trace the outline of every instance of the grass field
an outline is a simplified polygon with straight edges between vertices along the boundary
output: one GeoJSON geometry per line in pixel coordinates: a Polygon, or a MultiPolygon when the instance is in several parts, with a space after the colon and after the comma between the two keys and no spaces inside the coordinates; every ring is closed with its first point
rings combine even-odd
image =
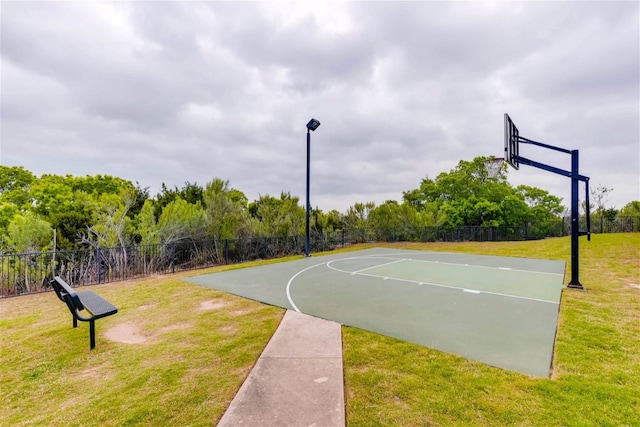
{"type": "MultiPolygon", "coordinates": [[[[184,282],[183,277],[215,271],[211,269],[90,287],[120,308],[118,314],[97,321],[97,348],[89,352],[88,325],[82,323],[73,330],[69,311],[50,293],[0,300],[0,426],[102,426],[113,425],[186,426],[215,425],[279,324],[284,310],[184,282]],[[122,326],[135,329],[144,342],[124,343],[110,340],[106,333],[122,326]]],[[[590,243],[581,238],[581,281],[588,290],[565,290],[562,299],[552,379],[528,377],[354,328],[343,327],[346,409],[348,426],[504,425],[535,426],[640,426],[640,233],[595,235],[590,243]]],[[[395,244],[391,247],[566,260],[570,262],[569,238],[529,242],[395,244]]]]}

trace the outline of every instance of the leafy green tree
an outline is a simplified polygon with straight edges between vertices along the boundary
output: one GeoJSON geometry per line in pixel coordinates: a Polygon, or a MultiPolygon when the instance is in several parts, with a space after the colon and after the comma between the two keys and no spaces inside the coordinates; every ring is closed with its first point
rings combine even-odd
{"type": "Polygon", "coordinates": [[[606,208],[602,210],[601,214],[605,221],[609,222],[610,223],[614,222],[618,214],[618,211],[614,208],[606,208]]]}
{"type": "Polygon", "coordinates": [[[134,204],[130,207],[128,215],[132,218],[135,218],[141,211],[143,207],[147,200],[150,200],[149,191],[149,187],[142,188],[137,181],[134,189],[133,187],[132,193],[134,197],[134,204]]]}
{"type": "Polygon", "coordinates": [[[0,251],[6,250],[6,246],[7,242],[6,238],[8,225],[19,212],[18,207],[11,203],[5,202],[0,202],[0,251]]]}
{"type": "Polygon", "coordinates": [[[487,165],[492,159],[488,157],[478,157],[470,161],[461,160],[456,167],[450,171],[439,174],[436,179],[424,178],[419,188],[403,192],[403,202],[416,208],[419,213],[428,209],[431,223],[439,226],[454,227],[465,225],[473,225],[489,227],[518,227],[530,221],[539,222],[551,222],[557,220],[557,216],[562,212],[561,200],[545,191],[524,185],[514,189],[507,181],[508,167],[503,164],[495,175],[490,173],[487,165]]]}
{"type": "Polygon", "coordinates": [[[310,226],[313,232],[314,232],[318,235],[325,233],[331,233],[344,229],[344,224],[341,213],[334,209],[325,214],[318,206],[317,208],[311,209],[310,216],[310,226]]]}
{"type": "Polygon", "coordinates": [[[359,203],[359,202],[349,207],[346,213],[343,218],[343,221],[346,228],[362,228],[366,227],[368,223],[368,219],[371,212],[375,207],[375,202],[359,203]]]}
{"type": "Polygon", "coordinates": [[[388,200],[372,209],[367,216],[368,225],[377,231],[382,233],[387,238],[391,237],[395,231],[397,232],[404,228],[403,225],[400,212],[401,208],[397,201],[393,200],[388,200]]]}
{"type": "Polygon", "coordinates": [[[326,219],[324,227],[324,231],[329,232],[333,232],[344,229],[344,221],[340,212],[334,209],[330,211],[325,215],[326,219]]]}
{"type": "Polygon", "coordinates": [[[473,225],[480,225],[484,227],[499,227],[503,225],[502,211],[499,204],[485,199],[481,199],[476,202],[473,207],[473,211],[471,219],[467,221],[473,225]]]}
{"type": "Polygon", "coordinates": [[[173,190],[168,188],[165,183],[161,183],[161,189],[160,193],[156,195],[156,210],[155,214],[157,218],[160,216],[164,207],[179,198],[190,204],[204,203],[203,195],[205,190],[196,183],[193,184],[187,181],[180,190],[176,185],[173,190]]]}
{"type": "Polygon", "coordinates": [[[96,203],[95,214],[95,219],[93,225],[88,228],[88,233],[86,241],[98,247],[126,247],[132,244],[133,231],[132,220],[127,215],[130,208],[134,203],[135,199],[135,194],[124,189],[120,195],[110,194],[102,194],[98,199],[96,203]]]}
{"type": "Polygon", "coordinates": [[[251,216],[259,221],[257,227],[254,231],[257,236],[272,237],[282,237],[300,235],[304,233],[306,213],[304,208],[299,205],[299,198],[283,192],[279,199],[268,195],[262,196],[257,201],[250,203],[248,208],[251,216]]]}
{"type": "Polygon", "coordinates": [[[522,197],[529,208],[531,212],[530,219],[534,221],[544,222],[545,221],[557,219],[563,212],[562,199],[549,193],[548,191],[534,187],[524,185],[520,185],[515,190],[516,194],[522,197]]]}
{"type": "Polygon", "coordinates": [[[88,242],[80,238],[93,226],[101,204],[101,198],[108,195],[119,197],[126,194],[129,198],[133,197],[133,205],[129,199],[127,213],[132,218],[131,209],[138,204],[140,195],[144,195],[144,190],[134,187],[131,182],[107,175],[101,175],[81,177],[74,177],[70,175],[62,176],[45,174],[39,179],[33,181],[30,187],[29,197],[33,202],[32,210],[48,221],[57,232],[58,247],[62,249],[77,249],[83,241],[88,242]]]}
{"type": "Polygon", "coordinates": [[[8,245],[13,253],[27,253],[43,251],[51,247],[53,232],[49,223],[31,212],[25,212],[15,216],[9,224],[7,228],[8,240],[8,245]]]}
{"type": "Polygon", "coordinates": [[[619,215],[622,216],[640,216],[640,201],[636,200],[637,201],[632,201],[627,204],[620,210],[619,215]]]}
{"type": "Polygon", "coordinates": [[[67,175],[64,180],[69,185],[71,186],[72,191],[81,191],[88,194],[97,199],[99,197],[104,194],[119,194],[123,191],[131,192],[135,190],[135,188],[131,182],[120,178],[107,175],[99,175],[92,176],[88,175],[84,177],[74,177],[67,175]]]}
{"type": "Polygon", "coordinates": [[[179,198],[179,191],[176,186],[174,189],[169,189],[164,182],[161,185],[161,191],[156,195],[155,200],[155,216],[158,217],[161,215],[163,208],[172,202],[179,198]]]}
{"type": "Polygon", "coordinates": [[[606,208],[606,203],[608,200],[609,195],[613,190],[613,188],[609,188],[604,186],[601,184],[590,190],[591,198],[595,205],[595,210],[594,214],[599,216],[603,214],[606,208]]]}
{"type": "Polygon", "coordinates": [[[149,199],[147,199],[135,219],[137,236],[139,236],[138,241],[139,245],[155,245],[160,243],[160,235],[155,215],[155,205],[153,201],[149,199]]]}
{"type": "MultiPolygon", "coordinates": [[[[16,254],[21,254],[45,251],[51,248],[53,232],[48,222],[40,218],[32,212],[27,211],[16,215],[10,223],[7,230],[7,243],[10,251],[16,254]]],[[[30,277],[32,270],[26,263],[19,263],[16,267],[16,273],[23,277],[27,292],[31,292],[30,277]]]]}
{"type": "Polygon", "coordinates": [[[241,191],[229,188],[229,181],[224,181],[217,177],[206,185],[203,195],[204,203],[207,216],[207,235],[214,239],[223,239],[236,238],[248,233],[246,229],[248,216],[247,207],[247,198],[241,191]]]}
{"type": "Polygon", "coordinates": [[[515,193],[506,196],[499,205],[502,213],[503,225],[509,227],[518,227],[529,222],[534,217],[529,206],[525,201],[522,195],[515,193]]]}
{"type": "Polygon", "coordinates": [[[453,170],[447,173],[442,173],[436,178],[435,187],[428,185],[426,186],[429,191],[425,196],[428,201],[432,201],[436,198],[444,200],[455,200],[468,199],[475,196],[478,200],[483,199],[494,202],[499,202],[504,195],[508,192],[509,187],[507,181],[507,170],[504,164],[496,177],[490,177],[485,163],[491,158],[487,157],[478,157],[470,161],[461,160],[453,170]]]}
{"type": "Polygon", "coordinates": [[[75,200],[73,188],[65,178],[57,175],[44,175],[32,184],[30,190],[30,195],[33,202],[33,211],[46,218],[56,212],[60,212],[73,209],[75,200]]]}
{"type": "Polygon", "coordinates": [[[31,184],[37,179],[31,172],[26,170],[22,167],[10,167],[0,165],[0,204],[10,203],[19,208],[23,208],[28,206],[30,201],[29,192],[31,184]]]}
{"type": "Polygon", "coordinates": [[[203,203],[203,195],[204,191],[203,188],[196,183],[191,183],[187,181],[182,189],[179,190],[178,194],[180,198],[191,204],[203,203]]]}
{"type": "Polygon", "coordinates": [[[158,232],[162,243],[167,244],[185,240],[195,240],[203,238],[206,232],[206,214],[201,203],[191,204],[179,198],[165,206],[158,220],[158,232]]]}

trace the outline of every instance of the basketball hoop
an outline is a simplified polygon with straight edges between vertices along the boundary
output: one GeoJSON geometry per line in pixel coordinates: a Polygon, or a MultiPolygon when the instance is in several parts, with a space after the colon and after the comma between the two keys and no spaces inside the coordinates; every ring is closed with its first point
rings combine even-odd
{"type": "Polygon", "coordinates": [[[499,177],[505,160],[504,158],[490,158],[484,162],[487,174],[487,178],[495,179],[499,177]]]}

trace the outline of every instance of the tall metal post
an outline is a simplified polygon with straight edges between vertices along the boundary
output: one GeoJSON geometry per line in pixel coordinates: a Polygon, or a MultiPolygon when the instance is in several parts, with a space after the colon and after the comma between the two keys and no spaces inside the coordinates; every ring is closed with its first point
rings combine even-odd
{"type": "MultiPolygon", "coordinates": [[[[571,288],[584,289],[579,280],[579,236],[584,235],[590,240],[591,229],[590,222],[589,191],[589,178],[579,174],[579,150],[570,150],[545,144],[522,137],[509,116],[505,113],[505,138],[504,146],[505,158],[516,170],[520,164],[528,165],[564,176],[571,179],[571,279],[567,286],[571,288]],[[520,156],[519,143],[529,144],[565,153],[571,155],[571,170],[569,171],[548,165],[520,156]],[[579,181],[585,181],[585,209],[586,231],[581,232],[579,228],[579,181]]],[[[564,233],[564,221],[563,223],[563,235],[564,233]]]]}
{"type": "Polygon", "coordinates": [[[305,246],[305,256],[308,257],[310,256],[310,249],[309,245],[310,235],[310,220],[309,216],[310,212],[310,195],[309,197],[310,191],[310,130],[308,127],[307,138],[307,157],[306,180],[306,211],[305,246]]]}
{"type": "Polygon", "coordinates": [[[570,288],[584,289],[579,280],[579,235],[580,237],[579,225],[579,150],[571,150],[571,186],[572,184],[571,193],[571,280],[567,286],[570,288]]]}

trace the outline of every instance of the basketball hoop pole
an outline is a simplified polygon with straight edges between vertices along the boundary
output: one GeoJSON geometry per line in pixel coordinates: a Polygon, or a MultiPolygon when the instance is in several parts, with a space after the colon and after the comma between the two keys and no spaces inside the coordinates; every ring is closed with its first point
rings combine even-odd
{"type": "Polygon", "coordinates": [[[579,281],[579,213],[579,194],[578,196],[579,188],[579,151],[574,149],[571,153],[572,163],[571,178],[572,184],[571,199],[571,257],[571,281],[566,285],[570,288],[584,289],[582,285],[579,281]]]}
{"type": "Polygon", "coordinates": [[[571,178],[571,279],[567,286],[570,288],[585,289],[579,280],[579,236],[586,235],[588,240],[590,240],[590,218],[589,195],[589,177],[584,176],[579,174],[579,150],[569,150],[534,141],[519,136],[517,128],[513,124],[507,114],[505,114],[505,129],[510,135],[505,134],[505,152],[511,155],[506,160],[515,167],[521,164],[523,164],[541,169],[571,178]],[[519,150],[517,146],[518,143],[530,144],[566,153],[571,155],[571,171],[567,171],[519,156],[519,150]],[[586,224],[587,230],[582,233],[579,229],[579,181],[585,182],[586,194],[585,198],[586,204],[586,224]],[[516,145],[514,150],[510,153],[507,146],[508,140],[515,140],[516,145]]]}

